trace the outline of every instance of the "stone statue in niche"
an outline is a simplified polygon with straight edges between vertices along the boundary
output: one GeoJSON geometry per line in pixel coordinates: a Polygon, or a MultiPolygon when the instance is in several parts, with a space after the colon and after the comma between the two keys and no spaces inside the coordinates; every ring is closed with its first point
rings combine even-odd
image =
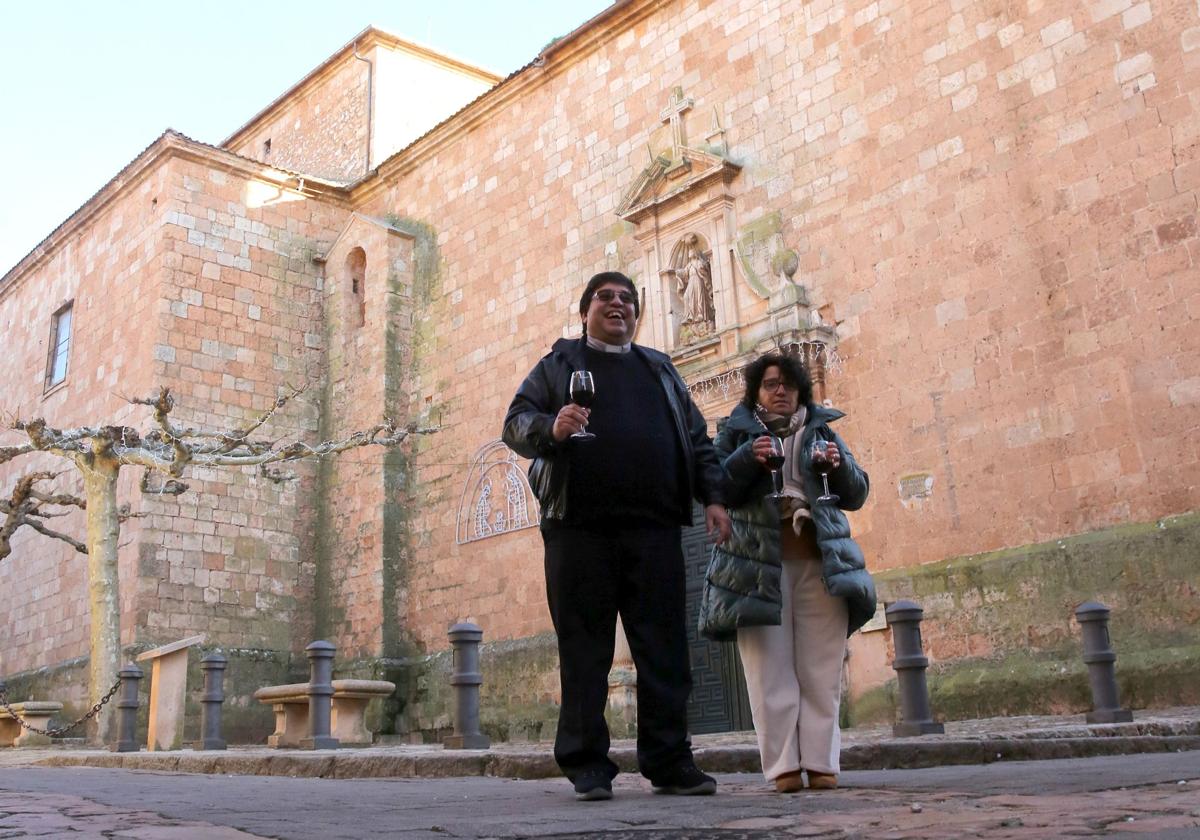
{"type": "Polygon", "coordinates": [[[711,275],[711,267],[703,252],[699,238],[694,233],[686,241],[686,248],[683,263],[669,270],[676,279],[678,291],[683,305],[683,315],[680,325],[679,344],[687,344],[711,334],[715,328],[715,311],[711,275]]]}

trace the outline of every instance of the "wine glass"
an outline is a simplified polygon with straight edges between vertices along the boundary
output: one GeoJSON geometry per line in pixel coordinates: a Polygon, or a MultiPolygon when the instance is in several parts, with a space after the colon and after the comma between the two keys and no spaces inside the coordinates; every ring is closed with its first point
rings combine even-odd
{"type": "MultiPolygon", "coordinates": [[[[584,408],[590,408],[594,401],[595,395],[595,390],[593,378],[591,372],[586,370],[577,370],[572,373],[570,381],[570,394],[572,402],[584,408]]],[[[590,440],[596,437],[593,433],[588,432],[585,424],[580,430],[572,434],[571,438],[582,440],[590,440]]]]}
{"type": "Polygon", "coordinates": [[[818,504],[831,505],[840,501],[840,495],[830,493],[828,482],[828,474],[832,466],[826,447],[826,440],[817,440],[814,444],[812,452],[812,462],[821,475],[824,489],[824,494],[815,499],[818,504]]]}
{"type": "Polygon", "coordinates": [[[771,447],[766,459],[766,464],[771,472],[773,492],[767,495],[768,499],[778,502],[787,497],[782,492],[779,470],[784,466],[785,457],[782,439],[772,435],[768,435],[771,447]]]}

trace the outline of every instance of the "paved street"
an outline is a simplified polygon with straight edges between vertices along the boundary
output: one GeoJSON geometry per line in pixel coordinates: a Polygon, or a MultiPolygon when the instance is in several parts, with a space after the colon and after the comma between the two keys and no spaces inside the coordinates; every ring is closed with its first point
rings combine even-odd
{"type": "Polygon", "coordinates": [[[1006,838],[1092,836],[1200,838],[1200,755],[1194,752],[1035,762],[1001,762],[989,765],[846,773],[844,790],[785,797],[775,795],[758,776],[723,773],[717,797],[685,798],[654,796],[639,777],[619,776],[612,802],[575,803],[566,781],[481,778],[328,780],[254,776],[211,776],[90,768],[6,768],[0,771],[0,838],[51,837],[180,840],[187,838],[357,838],[383,836],[413,838],[603,837],[607,840],[657,840],[668,838],[870,838],[874,840],[965,837],[1006,838]]]}

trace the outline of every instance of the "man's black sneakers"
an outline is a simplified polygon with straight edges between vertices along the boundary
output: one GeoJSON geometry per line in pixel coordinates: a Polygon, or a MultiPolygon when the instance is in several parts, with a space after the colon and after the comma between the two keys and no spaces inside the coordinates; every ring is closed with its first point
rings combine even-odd
{"type": "Polygon", "coordinates": [[[609,800],[613,797],[611,781],[607,773],[601,770],[593,769],[580,772],[574,780],[574,788],[577,801],[592,801],[609,800]]]}
{"type": "Polygon", "coordinates": [[[715,779],[703,773],[691,762],[679,765],[660,776],[651,780],[653,792],[659,794],[682,795],[686,796],[695,795],[711,795],[715,793],[717,784],[715,779]]]}

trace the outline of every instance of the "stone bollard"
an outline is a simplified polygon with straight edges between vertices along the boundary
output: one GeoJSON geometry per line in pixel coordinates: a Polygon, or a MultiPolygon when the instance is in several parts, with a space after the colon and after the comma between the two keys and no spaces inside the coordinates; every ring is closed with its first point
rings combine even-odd
{"type": "Polygon", "coordinates": [[[339,740],[331,736],[332,698],[334,691],[332,684],[332,664],[337,648],[328,641],[317,640],[306,647],[306,653],[310,661],[308,735],[300,740],[301,749],[335,749],[339,747],[339,740]]]}
{"type": "Polygon", "coordinates": [[[894,735],[899,737],[944,733],[944,725],[932,721],[926,674],[928,659],[923,654],[920,630],[920,623],[923,617],[923,608],[911,601],[898,601],[886,609],[887,622],[892,631],[895,654],[893,667],[897,674],[900,694],[901,720],[893,726],[894,735]]]}
{"type": "Polygon", "coordinates": [[[203,750],[226,750],[226,742],[221,736],[222,706],[224,699],[223,686],[224,672],[227,666],[227,659],[217,651],[203,658],[200,664],[203,674],[203,692],[201,696],[201,738],[199,748],[203,750]]]}
{"type": "Polygon", "coordinates": [[[1075,611],[1075,616],[1081,627],[1083,638],[1083,661],[1088,666],[1093,709],[1086,717],[1087,723],[1107,723],[1130,722],[1133,718],[1130,710],[1120,708],[1118,688],[1115,676],[1115,652],[1112,647],[1108,627],[1110,609],[1098,602],[1091,601],[1081,604],[1075,611]]]}
{"type": "Polygon", "coordinates": [[[469,622],[462,622],[451,627],[448,634],[453,648],[453,667],[450,682],[454,689],[454,733],[443,738],[444,749],[488,749],[491,740],[480,732],[480,719],[479,686],[483,683],[480,671],[479,647],[483,633],[481,627],[469,622]]]}
{"type": "Polygon", "coordinates": [[[140,748],[135,734],[139,704],[139,682],[143,677],[143,671],[133,663],[129,663],[117,673],[121,682],[119,697],[115,703],[118,710],[118,741],[111,747],[111,751],[124,752],[139,751],[140,748]]]}

